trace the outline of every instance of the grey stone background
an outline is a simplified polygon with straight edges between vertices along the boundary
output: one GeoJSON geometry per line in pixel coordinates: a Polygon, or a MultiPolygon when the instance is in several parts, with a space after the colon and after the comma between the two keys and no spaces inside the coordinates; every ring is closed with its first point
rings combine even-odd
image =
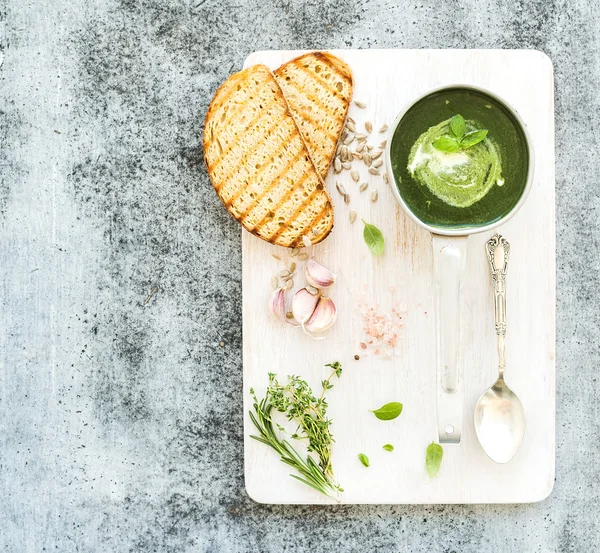
{"type": "Polygon", "coordinates": [[[0,550],[8,552],[294,551],[575,552],[594,549],[600,537],[599,500],[598,306],[599,156],[600,23],[595,0],[565,1],[420,0],[415,2],[350,0],[344,2],[273,0],[1,0],[0,13],[0,550]],[[280,507],[257,505],[244,492],[242,432],[240,230],[222,208],[209,183],[202,161],[201,137],[205,110],[216,88],[254,49],[343,48],[536,48],[553,58],[556,80],[558,312],[557,385],[557,479],[552,497],[539,504],[519,506],[398,506],[280,507]]]}

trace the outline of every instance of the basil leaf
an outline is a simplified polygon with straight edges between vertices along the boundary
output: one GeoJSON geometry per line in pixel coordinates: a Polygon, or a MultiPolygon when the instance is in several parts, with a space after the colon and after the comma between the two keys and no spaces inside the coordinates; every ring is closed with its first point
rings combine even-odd
{"type": "Polygon", "coordinates": [[[462,139],[460,143],[460,148],[465,149],[473,146],[485,139],[489,130],[484,129],[476,131],[467,134],[462,139]]]}
{"type": "Polygon", "coordinates": [[[361,462],[365,467],[369,467],[370,465],[368,457],[365,454],[361,453],[357,455],[359,456],[358,457],[361,462]]]}
{"type": "Polygon", "coordinates": [[[389,452],[392,452],[394,450],[394,446],[391,444],[385,444],[383,447],[383,449],[389,452]]]}
{"type": "Polygon", "coordinates": [[[443,453],[443,449],[441,445],[432,442],[427,448],[426,453],[426,461],[425,461],[427,473],[431,479],[436,476],[439,470],[442,461],[443,453]]]}
{"type": "Polygon", "coordinates": [[[455,152],[459,150],[460,146],[459,142],[455,138],[447,137],[442,137],[435,140],[432,144],[434,148],[440,151],[449,153],[451,152],[455,152]]]}
{"type": "Polygon", "coordinates": [[[396,418],[401,414],[403,407],[402,403],[396,402],[392,402],[382,406],[382,407],[376,410],[371,411],[378,419],[383,420],[392,420],[396,418]]]}
{"type": "Polygon", "coordinates": [[[466,124],[464,118],[460,114],[456,114],[450,121],[449,127],[450,129],[451,135],[460,140],[464,136],[466,128],[466,124]]]}
{"type": "Polygon", "coordinates": [[[375,226],[368,223],[363,219],[364,226],[363,236],[365,242],[373,254],[378,256],[383,254],[384,250],[385,242],[384,238],[380,230],[375,226]]]}

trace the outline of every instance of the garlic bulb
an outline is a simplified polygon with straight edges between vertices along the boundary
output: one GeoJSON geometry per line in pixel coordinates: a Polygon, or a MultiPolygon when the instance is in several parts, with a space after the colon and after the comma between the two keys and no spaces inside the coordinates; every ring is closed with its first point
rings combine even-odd
{"type": "Polygon", "coordinates": [[[268,300],[268,308],[271,314],[276,318],[283,322],[287,321],[286,320],[285,307],[285,291],[283,287],[279,287],[274,290],[270,293],[268,300]]]}
{"type": "Polygon", "coordinates": [[[330,328],[335,322],[337,318],[337,310],[334,302],[330,299],[325,297],[321,297],[318,302],[309,320],[304,326],[305,330],[316,333],[324,332],[330,328]]]}
{"type": "Polygon", "coordinates": [[[322,265],[312,259],[307,261],[305,269],[305,275],[308,283],[317,288],[325,288],[331,286],[335,281],[337,275],[334,274],[322,265]]]}
{"type": "Polygon", "coordinates": [[[294,296],[292,302],[292,311],[294,318],[300,325],[304,325],[312,316],[319,301],[319,295],[313,295],[305,288],[298,290],[294,296]]]}

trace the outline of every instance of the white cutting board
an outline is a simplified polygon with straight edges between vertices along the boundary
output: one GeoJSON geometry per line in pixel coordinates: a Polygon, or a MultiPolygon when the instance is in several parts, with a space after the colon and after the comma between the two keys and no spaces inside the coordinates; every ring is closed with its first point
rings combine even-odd
{"type": "MultiPolygon", "coordinates": [[[[247,492],[255,501],[267,503],[328,503],[332,501],[289,477],[290,471],[270,448],[249,438],[254,428],[246,412],[251,408],[249,389],[253,386],[261,398],[270,372],[302,375],[317,391],[328,370],[323,364],[339,359],[345,372],[327,394],[335,439],[332,467],[344,491],[339,500],[343,503],[514,503],[540,501],[550,494],[554,482],[555,435],[555,205],[553,67],[548,57],[539,51],[480,50],[346,50],[333,52],[351,65],[355,81],[354,98],[366,102],[367,110],[351,105],[350,114],[360,127],[369,119],[377,131],[383,123],[391,124],[404,105],[432,87],[459,82],[483,86],[511,102],[529,127],[535,154],[535,176],[531,194],[521,211],[499,230],[512,244],[508,276],[507,382],[522,400],[527,418],[527,428],[522,447],[510,463],[500,466],[489,460],[478,443],[473,426],[473,410],[479,396],[496,378],[497,353],[490,276],[483,245],[493,232],[470,236],[463,311],[465,410],[462,443],[445,446],[441,472],[431,480],[424,469],[425,448],[436,436],[435,360],[431,236],[406,216],[381,178],[368,175],[363,164],[354,163],[371,190],[379,190],[379,201],[371,204],[368,192],[360,194],[348,171],[328,177],[327,184],[335,203],[335,227],[330,237],[314,248],[316,259],[338,274],[338,280],[330,294],[339,309],[338,321],[321,342],[272,319],[265,308],[272,276],[284,267],[271,254],[276,253],[290,264],[290,252],[243,232],[243,323],[245,474],[247,492]],[[361,295],[387,313],[395,303],[406,303],[408,311],[396,356],[385,360],[359,350],[361,325],[354,308],[361,295]],[[373,257],[363,242],[361,217],[379,226],[387,240],[383,257],[373,257]],[[391,401],[402,401],[405,410],[395,421],[381,422],[368,411],[391,401]],[[351,197],[351,206],[346,205],[335,190],[335,179],[343,182],[351,197]],[[365,469],[356,456],[360,451],[368,455],[372,465],[365,469]],[[358,221],[351,226],[348,216],[350,206],[358,211],[358,221]],[[381,449],[387,442],[396,446],[392,454],[381,449]]],[[[252,53],[245,66],[262,63],[274,69],[302,52],[272,51],[252,53]]],[[[385,137],[377,134],[370,142],[377,144],[385,137]]]]}

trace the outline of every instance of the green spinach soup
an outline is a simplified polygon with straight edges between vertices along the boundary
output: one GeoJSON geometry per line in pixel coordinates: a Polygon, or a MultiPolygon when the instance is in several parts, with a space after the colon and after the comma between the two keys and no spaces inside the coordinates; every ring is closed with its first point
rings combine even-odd
{"type": "Polygon", "coordinates": [[[522,128],[511,112],[495,99],[480,91],[464,88],[448,88],[433,93],[421,99],[406,112],[395,131],[390,148],[390,158],[395,184],[406,205],[422,222],[434,227],[452,228],[485,226],[503,218],[517,204],[526,186],[529,167],[529,151],[522,128]]]}

